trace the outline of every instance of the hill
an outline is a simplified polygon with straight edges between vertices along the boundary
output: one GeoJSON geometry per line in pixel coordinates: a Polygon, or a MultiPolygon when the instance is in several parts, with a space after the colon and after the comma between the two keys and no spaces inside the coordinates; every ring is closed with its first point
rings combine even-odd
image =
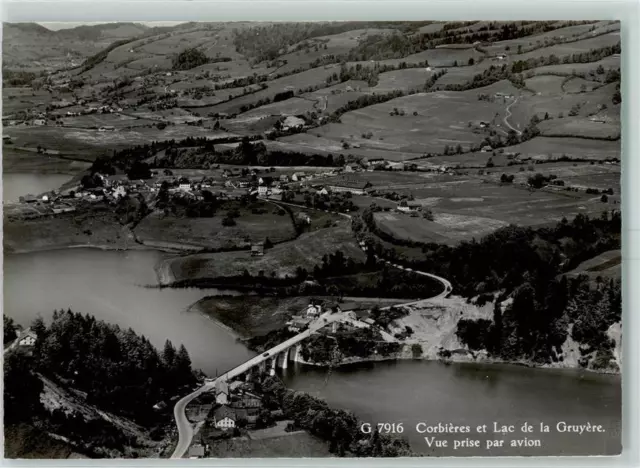
{"type": "Polygon", "coordinates": [[[115,23],[81,26],[75,28],[52,31],[43,26],[33,23],[3,23],[3,69],[39,72],[38,71],[78,65],[83,59],[100,51],[116,41],[131,38],[142,34],[150,28],[146,26],[134,23],[115,23]]]}

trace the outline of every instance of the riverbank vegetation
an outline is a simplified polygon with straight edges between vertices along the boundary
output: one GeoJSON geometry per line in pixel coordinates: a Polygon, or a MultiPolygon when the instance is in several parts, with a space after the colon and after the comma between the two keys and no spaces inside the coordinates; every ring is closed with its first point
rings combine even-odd
{"type": "Polygon", "coordinates": [[[330,452],[339,457],[388,457],[411,456],[413,453],[407,441],[403,439],[380,433],[375,429],[371,434],[364,434],[360,429],[361,423],[353,413],[347,411],[332,409],[323,401],[306,393],[299,392],[286,388],[282,382],[276,377],[268,377],[262,382],[261,391],[266,407],[281,408],[287,419],[293,420],[294,427],[306,430],[312,434],[328,442],[330,452]]]}
{"type": "Polygon", "coordinates": [[[441,292],[441,286],[439,282],[415,273],[391,268],[382,263],[378,263],[371,254],[364,263],[356,261],[339,250],[331,254],[323,256],[322,262],[309,271],[302,267],[298,267],[294,274],[281,277],[262,271],[257,275],[252,275],[246,270],[239,275],[179,280],[161,287],[186,288],[190,287],[205,288],[229,288],[255,292],[265,295],[275,295],[280,297],[306,295],[375,297],[396,298],[420,298],[429,297],[441,292]]]}
{"type": "Polygon", "coordinates": [[[331,365],[339,364],[343,359],[354,358],[368,358],[374,355],[388,357],[400,351],[403,347],[402,343],[384,341],[379,331],[374,328],[370,328],[350,330],[340,328],[332,335],[315,334],[302,343],[301,356],[305,361],[318,364],[331,365]]]}

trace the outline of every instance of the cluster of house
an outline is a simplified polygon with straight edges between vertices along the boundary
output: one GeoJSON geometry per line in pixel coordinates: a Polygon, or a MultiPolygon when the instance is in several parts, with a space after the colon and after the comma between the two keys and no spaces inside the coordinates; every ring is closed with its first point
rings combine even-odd
{"type": "MultiPolygon", "coordinates": [[[[339,313],[343,313],[346,320],[352,323],[359,322],[361,326],[369,327],[375,324],[375,321],[369,317],[359,317],[359,313],[365,312],[368,316],[368,312],[362,310],[358,305],[353,303],[335,304],[329,303],[324,305],[312,302],[298,315],[293,315],[290,320],[286,323],[288,330],[297,333],[303,331],[324,312],[339,313]]],[[[332,331],[335,332],[338,324],[334,322],[332,331]]]]}

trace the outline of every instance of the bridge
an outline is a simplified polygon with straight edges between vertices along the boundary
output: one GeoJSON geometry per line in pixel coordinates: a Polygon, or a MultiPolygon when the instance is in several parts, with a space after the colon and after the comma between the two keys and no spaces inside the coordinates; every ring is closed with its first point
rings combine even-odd
{"type": "MultiPolygon", "coordinates": [[[[254,357],[214,379],[205,380],[205,384],[192,393],[179,400],[174,407],[174,413],[179,435],[179,439],[171,458],[182,458],[190,445],[193,435],[193,428],[187,418],[185,412],[186,406],[194,399],[203,393],[214,390],[218,382],[228,381],[255,371],[263,372],[268,370],[273,374],[277,367],[287,368],[290,357],[293,351],[293,360],[297,360],[300,352],[300,347],[299,343],[326,326],[337,323],[344,323],[361,328],[370,326],[348,315],[344,312],[333,313],[328,311],[319,316],[309,323],[308,328],[291,338],[254,357]]],[[[387,333],[383,333],[383,338],[387,341],[396,340],[387,333]]]]}

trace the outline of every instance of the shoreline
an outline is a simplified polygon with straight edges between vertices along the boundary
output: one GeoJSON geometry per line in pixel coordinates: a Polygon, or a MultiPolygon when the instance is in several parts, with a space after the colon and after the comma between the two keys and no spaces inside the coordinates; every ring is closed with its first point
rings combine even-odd
{"type": "MultiPolygon", "coordinates": [[[[597,375],[622,376],[621,371],[616,372],[609,370],[596,370],[587,368],[571,366],[561,366],[545,364],[536,364],[526,361],[509,361],[488,357],[483,357],[461,356],[454,358],[442,358],[430,356],[415,357],[411,356],[396,355],[394,356],[371,356],[364,358],[348,358],[333,367],[345,367],[351,365],[364,363],[413,360],[418,361],[423,361],[440,362],[446,364],[458,363],[515,366],[541,370],[572,371],[582,371],[597,375]]],[[[310,362],[299,360],[300,364],[326,368],[331,366],[323,363],[310,362]]]]}

